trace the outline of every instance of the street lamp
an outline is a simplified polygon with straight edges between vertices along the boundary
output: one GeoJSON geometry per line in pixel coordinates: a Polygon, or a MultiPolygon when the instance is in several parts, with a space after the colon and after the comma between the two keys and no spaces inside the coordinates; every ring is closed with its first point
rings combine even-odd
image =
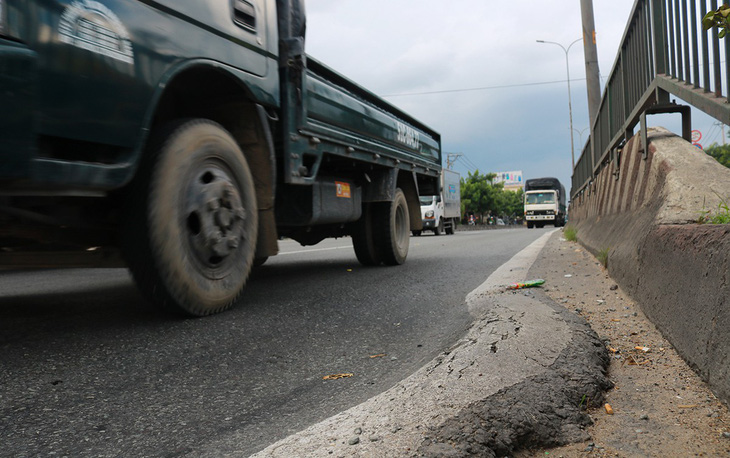
{"type": "Polygon", "coordinates": [[[574,141],[572,115],[572,104],[571,100],[570,79],[568,53],[571,47],[577,42],[582,40],[582,38],[579,38],[574,41],[566,48],[562,45],[560,43],[542,40],[535,40],[539,43],[549,44],[553,44],[561,47],[565,53],[566,62],[567,78],[568,90],[569,112],[570,131],[571,137],[571,154],[573,170],[575,168],[574,151],[574,141]]]}
{"type": "Polygon", "coordinates": [[[574,128],[573,131],[578,132],[580,137],[580,145],[584,145],[582,139],[582,137],[583,133],[590,127],[587,127],[583,129],[579,131],[579,130],[574,128]]]}

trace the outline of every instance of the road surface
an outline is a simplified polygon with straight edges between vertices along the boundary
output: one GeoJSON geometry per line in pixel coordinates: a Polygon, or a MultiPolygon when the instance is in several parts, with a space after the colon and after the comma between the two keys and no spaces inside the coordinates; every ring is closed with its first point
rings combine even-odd
{"type": "Polygon", "coordinates": [[[253,275],[241,304],[232,311],[202,319],[181,319],[155,312],[146,305],[124,269],[49,270],[32,272],[5,272],[0,274],[0,424],[1,456],[71,455],[118,456],[182,456],[234,432],[241,439],[240,452],[245,456],[309,425],[378,394],[409,375],[461,337],[472,322],[463,298],[509,258],[546,231],[517,229],[460,232],[450,236],[412,236],[408,262],[399,267],[364,268],[357,263],[349,238],[326,241],[314,247],[301,247],[292,241],[281,242],[281,254],[271,259],[253,275]],[[323,380],[323,376],[346,373],[354,376],[337,380],[323,380]]]}

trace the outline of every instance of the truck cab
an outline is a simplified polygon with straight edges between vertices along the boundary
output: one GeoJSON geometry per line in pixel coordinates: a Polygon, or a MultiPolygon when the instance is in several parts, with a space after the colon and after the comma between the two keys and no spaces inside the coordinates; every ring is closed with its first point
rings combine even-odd
{"type": "MultiPolygon", "coordinates": [[[[444,206],[440,195],[436,195],[432,196],[420,196],[421,213],[423,224],[423,230],[428,230],[433,231],[434,235],[439,235],[444,232],[444,206]]],[[[414,231],[419,235],[420,235],[420,231],[414,231]]]]}
{"type": "Polygon", "coordinates": [[[528,228],[536,227],[540,228],[547,224],[553,224],[556,228],[565,224],[565,193],[564,188],[560,182],[555,178],[538,178],[525,181],[524,204],[524,212],[526,223],[528,228]]]}

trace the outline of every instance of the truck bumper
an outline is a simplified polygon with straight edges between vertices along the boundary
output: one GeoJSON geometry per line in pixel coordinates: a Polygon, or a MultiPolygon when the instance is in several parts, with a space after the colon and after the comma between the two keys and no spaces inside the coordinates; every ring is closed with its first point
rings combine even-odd
{"type": "Polygon", "coordinates": [[[436,227],[436,223],[434,219],[424,219],[423,221],[422,219],[423,225],[423,230],[433,229],[436,227]]]}
{"type": "Polygon", "coordinates": [[[555,219],[555,215],[526,215],[525,217],[526,221],[535,222],[554,221],[555,219]]]}

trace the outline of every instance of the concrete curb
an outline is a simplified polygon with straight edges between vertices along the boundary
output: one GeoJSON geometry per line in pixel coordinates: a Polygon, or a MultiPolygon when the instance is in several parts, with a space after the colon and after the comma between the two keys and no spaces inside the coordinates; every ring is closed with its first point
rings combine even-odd
{"type": "MultiPolygon", "coordinates": [[[[561,393],[572,384],[580,386],[579,393],[590,389],[593,400],[600,400],[607,383],[604,374],[607,359],[603,346],[585,322],[552,303],[539,291],[507,291],[500,287],[509,276],[510,281],[524,280],[528,270],[551,234],[547,234],[502,267],[468,297],[471,311],[482,314],[465,337],[452,348],[397,385],[361,404],[284,439],[252,456],[258,457],[323,456],[351,457],[434,456],[458,456],[473,452],[486,457],[493,449],[503,453],[523,445],[526,432],[533,431],[532,438],[554,437],[552,444],[585,439],[580,426],[589,421],[579,408],[580,396],[571,392],[561,396],[546,396],[545,393],[561,393]],[[557,427],[541,433],[544,421],[557,427]],[[473,422],[490,425],[475,432],[473,422]]],[[[221,456],[221,449],[236,450],[217,444],[215,453],[211,451],[210,456],[221,456]]],[[[229,445],[235,444],[235,437],[228,440],[229,445]]]]}

